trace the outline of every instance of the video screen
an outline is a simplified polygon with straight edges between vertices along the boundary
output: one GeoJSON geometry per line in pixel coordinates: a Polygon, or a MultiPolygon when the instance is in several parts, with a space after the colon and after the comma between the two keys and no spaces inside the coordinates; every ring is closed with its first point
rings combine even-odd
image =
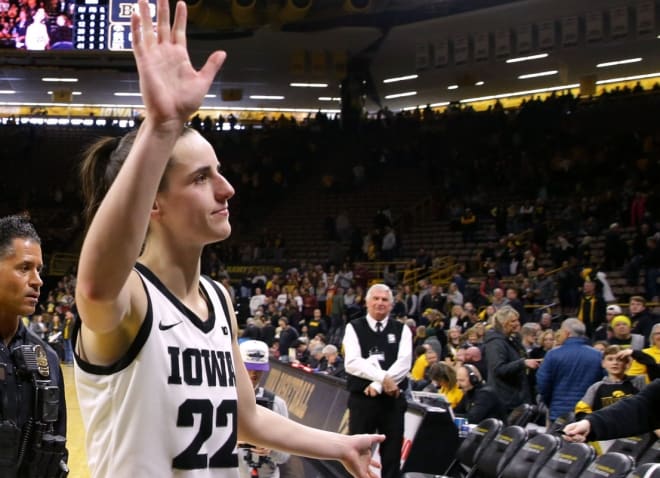
{"type": "MultiPolygon", "coordinates": [[[[132,49],[132,41],[130,29],[130,19],[136,2],[129,0],[0,0],[0,48],[37,51],[54,50],[104,50],[123,51],[132,49]]],[[[152,17],[155,21],[156,9],[156,0],[149,0],[152,17]]]]}
{"type": "Polygon", "coordinates": [[[73,49],[74,20],[76,8],[76,0],[0,0],[0,48],[32,50],[38,51],[64,49],[73,49]]]}

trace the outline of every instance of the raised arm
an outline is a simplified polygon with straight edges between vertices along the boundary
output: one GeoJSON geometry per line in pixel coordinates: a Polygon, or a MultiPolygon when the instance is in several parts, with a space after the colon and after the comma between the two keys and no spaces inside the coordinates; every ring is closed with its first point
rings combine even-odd
{"type": "Polygon", "coordinates": [[[93,349],[103,343],[110,350],[116,347],[123,348],[133,340],[143,316],[144,300],[141,285],[136,277],[130,275],[145,240],[151,212],[159,185],[175,145],[189,116],[198,109],[225,57],[224,52],[216,52],[211,55],[202,69],[198,71],[193,68],[186,47],[186,7],[183,1],[178,1],[172,28],[167,0],[158,0],[158,20],[155,30],[151,18],[147,0],[140,0],[131,20],[134,54],[140,78],[140,88],[146,111],[143,123],[118,174],[101,203],[90,225],[81,250],[76,291],[76,301],[83,323],[83,333],[92,333],[86,343],[93,349]],[[99,339],[98,344],[90,343],[95,337],[99,339]],[[122,322],[126,318],[135,319],[122,322]]]}
{"type": "Polygon", "coordinates": [[[107,334],[116,331],[122,319],[132,314],[133,290],[139,290],[138,280],[129,280],[130,272],[139,254],[146,235],[151,211],[161,179],[175,144],[189,116],[198,109],[225,57],[224,52],[216,52],[211,55],[202,69],[198,71],[191,65],[186,46],[186,6],[182,0],[177,3],[173,26],[170,27],[168,0],[158,0],[158,19],[155,31],[151,18],[147,0],[140,0],[131,20],[134,54],[140,78],[140,88],[146,110],[145,117],[129,154],[91,222],[80,256],[76,300],[85,327],[97,334],[107,334]]]}

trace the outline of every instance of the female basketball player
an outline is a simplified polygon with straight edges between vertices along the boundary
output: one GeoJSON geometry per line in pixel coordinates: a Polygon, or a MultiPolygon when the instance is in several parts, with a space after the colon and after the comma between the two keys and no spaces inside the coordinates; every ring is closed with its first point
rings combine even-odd
{"type": "Polygon", "coordinates": [[[223,177],[212,146],[193,130],[184,129],[185,120],[198,109],[225,57],[224,52],[214,52],[199,72],[192,67],[186,48],[186,5],[179,0],[171,29],[168,0],[158,0],[158,21],[154,32],[147,0],[140,0],[131,21],[134,51],[146,114],[137,134],[129,134],[121,140],[104,140],[90,149],[82,167],[83,185],[91,221],[81,252],[76,293],[76,300],[82,323],[76,342],[76,377],[81,410],[87,433],[87,454],[94,477],[124,476],[237,477],[236,440],[305,456],[340,460],[355,477],[372,478],[370,448],[385,437],[378,435],[343,436],[302,426],[255,404],[255,397],[236,342],[237,323],[225,289],[200,275],[200,256],[204,245],[228,238],[230,231],[228,202],[235,190],[223,177]]]}

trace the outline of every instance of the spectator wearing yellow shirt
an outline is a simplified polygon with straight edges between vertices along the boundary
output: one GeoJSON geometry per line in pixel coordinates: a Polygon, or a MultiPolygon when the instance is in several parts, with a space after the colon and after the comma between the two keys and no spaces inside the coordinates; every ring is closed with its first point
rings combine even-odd
{"type": "Polygon", "coordinates": [[[654,359],[656,364],[660,364],[660,323],[653,325],[649,338],[649,342],[653,345],[640,351],[631,351],[629,353],[634,359],[627,373],[629,375],[646,375],[648,381],[658,377],[655,376],[647,365],[652,365],[649,361],[649,356],[654,359]]]}
{"type": "Polygon", "coordinates": [[[439,362],[431,365],[429,372],[429,376],[433,384],[438,388],[438,392],[445,397],[452,408],[456,407],[463,397],[463,392],[458,386],[456,378],[456,370],[451,366],[443,362],[439,362]]]}

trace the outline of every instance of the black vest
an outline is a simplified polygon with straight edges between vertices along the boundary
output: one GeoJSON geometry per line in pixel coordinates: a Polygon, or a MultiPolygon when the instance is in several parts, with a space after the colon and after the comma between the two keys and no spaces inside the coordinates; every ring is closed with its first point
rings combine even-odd
{"type": "MultiPolygon", "coordinates": [[[[378,351],[384,354],[384,361],[380,361],[380,366],[383,370],[387,370],[396,361],[403,328],[403,324],[390,318],[384,330],[380,333],[374,332],[369,326],[366,317],[363,317],[350,322],[356,333],[359,343],[362,357],[367,359],[370,355],[370,351],[378,351]],[[388,338],[393,336],[395,340],[391,342],[388,338]]],[[[351,392],[361,392],[372,382],[347,373],[347,389],[351,392]]],[[[407,389],[407,378],[398,384],[400,389],[407,389]]]]}

